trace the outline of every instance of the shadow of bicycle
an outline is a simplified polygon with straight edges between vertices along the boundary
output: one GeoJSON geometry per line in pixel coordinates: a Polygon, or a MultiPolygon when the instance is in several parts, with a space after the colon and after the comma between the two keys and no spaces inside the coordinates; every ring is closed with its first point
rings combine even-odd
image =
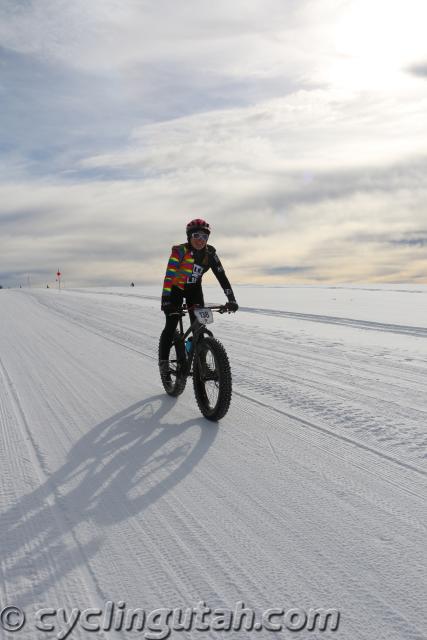
{"type": "MultiPolygon", "coordinates": [[[[166,416],[175,401],[164,395],[157,395],[135,404],[97,425],[81,438],[71,449],[63,466],[49,476],[45,483],[1,514],[2,547],[8,558],[4,578],[8,584],[8,593],[23,607],[38,600],[74,569],[86,564],[100,549],[103,540],[98,536],[82,543],[77,532],[82,523],[90,522],[103,529],[134,516],[142,517],[146,509],[185,478],[204,456],[214,441],[219,427],[201,418],[193,419],[180,424],[167,422],[166,416]],[[29,581],[31,585],[26,589],[21,587],[29,581]]],[[[99,588],[100,598],[105,596],[99,588]]],[[[94,531],[92,526],[84,531],[94,531]]]]}

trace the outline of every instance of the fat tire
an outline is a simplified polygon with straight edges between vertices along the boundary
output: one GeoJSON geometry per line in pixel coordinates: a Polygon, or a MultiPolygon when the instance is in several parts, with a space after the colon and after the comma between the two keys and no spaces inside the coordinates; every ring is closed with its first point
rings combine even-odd
{"type": "MultiPolygon", "coordinates": [[[[187,377],[181,373],[174,376],[169,375],[169,380],[168,378],[168,374],[163,374],[160,371],[160,376],[163,387],[167,394],[173,397],[176,397],[182,394],[184,390],[186,385],[187,377]]],[[[172,344],[169,355],[170,360],[172,355],[172,359],[175,359],[177,363],[179,359],[179,355],[178,350],[176,344],[172,344]],[[174,355],[171,354],[172,350],[174,355]]],[[[179,333],[175,332],[173,340],[177,340],[179,337],[179,333]]],[[[159,361],[160,359],[160,340],[159,342],[159,361]]],[[[177,367],[177,364],[174,366],[177,367]]]]}
{"type": "Polygon", "coordinates": [[[201,412],[208,420],[217,421],[224,417],[228,410],[230,405],[232,393],[232,378],[230,365],[228,357],[224,347],[219,340],[213,337],[204,336],[198,344],[193,364],[193,384],[196,401],[201,412]],[[215,369],[218,373],[218,380],[219,386],[218,397],[215,406],[211,407],[208,400],[202,373],[198,360],[198,354],[208,350],[211,352],[214,358],[215,364],[215,369]]]}

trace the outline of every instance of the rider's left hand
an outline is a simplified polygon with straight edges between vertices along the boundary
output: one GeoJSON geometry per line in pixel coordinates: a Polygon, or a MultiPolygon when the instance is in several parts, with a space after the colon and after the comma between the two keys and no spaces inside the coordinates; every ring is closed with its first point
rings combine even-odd
{"type": "Polygon", "coordinates": [[[231,312],[235,312],[238,310],[239,306],[236,301],[231,301],[227,302],[225,306],[226,306],[227,310],[231,312]]]}

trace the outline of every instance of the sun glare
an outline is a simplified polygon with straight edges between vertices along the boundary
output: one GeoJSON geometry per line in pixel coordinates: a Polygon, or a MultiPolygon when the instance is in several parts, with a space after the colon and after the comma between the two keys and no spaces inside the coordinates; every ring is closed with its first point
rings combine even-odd
{"type": "Polygon", "coordinates": [[[337,20],[334,30],[334,45],[336,58],[330,70],[330,79],[334,84],[346,89],[392,89],[412,81],[410,75],[406,73],[407,67],[423,60],[427,57],[425,30],[427,19],[427,3],[423,0],[396,1],[378,0],[356,0],[351,2],[344,14],[337,20]]]}

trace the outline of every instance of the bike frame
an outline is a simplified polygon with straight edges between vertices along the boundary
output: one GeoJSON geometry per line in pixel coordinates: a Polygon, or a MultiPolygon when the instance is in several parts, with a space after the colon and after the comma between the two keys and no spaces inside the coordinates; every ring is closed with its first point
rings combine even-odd
{"type": "MultiPolygon", "coordinates": [[[[205,308],[198,305],[195,305],[191,307],[184,305],[182,310],[179,314],[179,337],[173,341],[173,345],[177,345],[181,341],[185,357],[185,369],[183,372],[185,376],[189,376],[191,373],[191,366],[195,355],[197,351],[199,342],[201,337],[206,334],[212,337],[213,335],[211,331],[207,329],[205,325],[199,322],[196,318],[189,328],[184,332],[183,321],[183,317],[192,310],[199,308],[205,308]],[[185,348],[185,340],[191,333],[193,336],[193,345],[191,350],[188,354],[185,348]]],[[[207,305],[206,308],[223,313],[227,312],[225,305],[207,305]]]]}

